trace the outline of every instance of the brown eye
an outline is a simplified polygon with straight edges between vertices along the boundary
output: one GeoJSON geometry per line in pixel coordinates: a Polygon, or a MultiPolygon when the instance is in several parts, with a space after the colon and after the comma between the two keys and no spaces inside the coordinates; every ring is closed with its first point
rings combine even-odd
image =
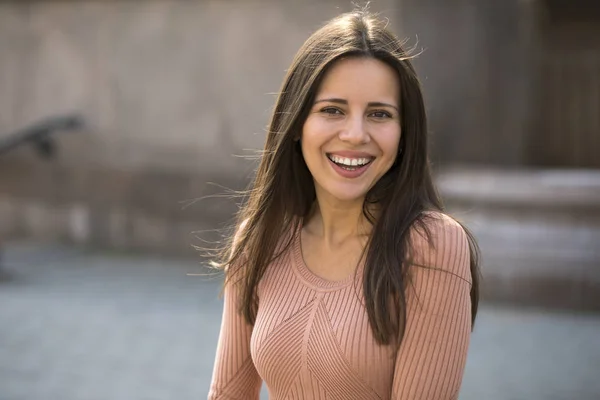
{"type": "Polygon", "coordinates": [[[374,117],[379,119],[392,118],[392,115],[389,113],[385,111],[376,111],[371,114],[374,117]]]}
{"type": "Polygon", "coordinates": [[[332,115],[341,115],[342,113],[340,110],[334,107],[327,107],[322,109],[321,108],[321,112],[325,114],[332,115]]]}

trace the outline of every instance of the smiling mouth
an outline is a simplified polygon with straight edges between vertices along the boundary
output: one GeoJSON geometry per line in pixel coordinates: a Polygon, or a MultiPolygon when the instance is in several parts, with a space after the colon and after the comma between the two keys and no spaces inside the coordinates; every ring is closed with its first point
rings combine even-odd
{"type": "Polygon", "coordinates": [[[376,157],[351,158],[336,156],[338,155],[327,154],[328,159],[338,166],[346,170],[351,171],[364,167],[370,164],[376,157]]]}

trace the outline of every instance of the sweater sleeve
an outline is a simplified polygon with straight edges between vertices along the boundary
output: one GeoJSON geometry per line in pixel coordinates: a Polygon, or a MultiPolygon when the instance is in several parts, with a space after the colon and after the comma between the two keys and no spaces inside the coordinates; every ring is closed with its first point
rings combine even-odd
{"type": "Polygon", "coordinates": [[[406,290],[407,316],[405,335],[396,357],[392,395],[392,399],[401,400],[444,400],[457,399],[466,362],[471,330],[471,313],[470,290],[471,286],[470,259],[467,237],[461,226],[446,216],[441,216],[428,225],[432,235],[432,246],[420,232],[412,232],[411,241],[414,251],[413,265],[410,266],[410,282],[406,290]]]}
{"type": "Polygon", "coordinates": [[[258,400],[262,381],[254,366],[250,351],[250,340],[252,332],[252,326],[247,323],[236,307],[238,291],[236,285],[230,284],[225,286],[223,313],[211,385],[207,400],[258,400]]]}

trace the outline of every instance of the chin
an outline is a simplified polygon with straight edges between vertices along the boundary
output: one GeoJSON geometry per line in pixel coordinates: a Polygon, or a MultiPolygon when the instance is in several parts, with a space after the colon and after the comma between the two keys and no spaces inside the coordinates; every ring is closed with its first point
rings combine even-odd
{"type": "Polygon", "coordinates": [[[363,202],[365,198],[368,191],[362,188],[351,188],[353,189],[345,188],[331,188],[331,190],[326,190],[326,193],[337,200],[343,202],[353,203],[354,202],[363,202]]]}

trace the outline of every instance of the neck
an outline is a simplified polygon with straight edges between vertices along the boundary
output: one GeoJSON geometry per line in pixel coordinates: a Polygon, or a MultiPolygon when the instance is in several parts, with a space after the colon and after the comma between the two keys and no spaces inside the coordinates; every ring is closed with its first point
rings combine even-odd
{"type": "Polygon", "coordinates": [[[370,231],[371,225],[363,214],[363,199],[350,202],[341,202],[317,195],[317,200],[312,213],[306,226],[307,230],[312,234],[321,237],[327,247],[332,247],[340,244],[349,239],[353,239],[367,235],[370,231]]]}

